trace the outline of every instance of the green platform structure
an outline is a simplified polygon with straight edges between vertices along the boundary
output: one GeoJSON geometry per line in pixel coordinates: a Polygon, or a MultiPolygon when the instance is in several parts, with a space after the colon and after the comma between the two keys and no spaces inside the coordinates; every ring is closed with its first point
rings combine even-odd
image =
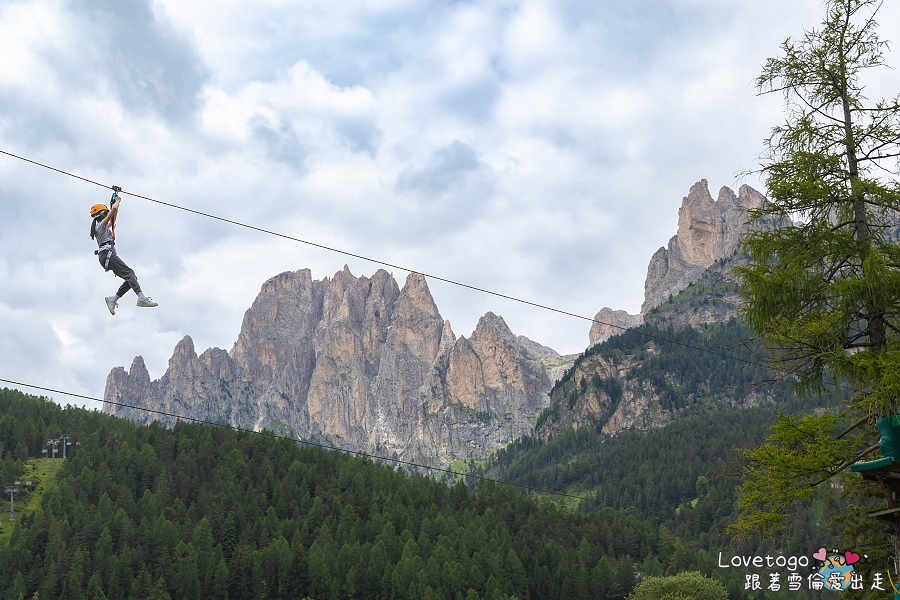
{"type": "MultiPolygon", "coordinates": [[[[876,428],[881,436],[878,446],[883,457],[872,461],[858,463],[851,466],[851,471],[860,473],[863,478],[878,483],[884,491],[888,504],[888,508],[876,510],[869,513],[870,517],[890,522],[900,522],[900,415],[893,415],[880,418],[876,422],[876,428]]],[[[900,593],[895,586],[894,593],[894,600],[900,600],[900,593]]]]}

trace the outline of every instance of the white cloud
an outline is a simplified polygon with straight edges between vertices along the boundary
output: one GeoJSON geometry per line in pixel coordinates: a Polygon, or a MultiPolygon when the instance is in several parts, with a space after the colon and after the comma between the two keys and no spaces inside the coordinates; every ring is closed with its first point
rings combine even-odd
{"type": "Polygon", "coordinates": [[[514,78],[528,80],[544,74],[549,70],[555,70],[559,65],[559,58],[567,53],[569,36],[562,29],[554,6],[543,2],[532,1],[522,3],[515,11],[504,30],[504,56],[503,63],[511,72],[514,78]]]}
{"type": "MultiPolygon", "coordinates": [[[[603,306],[638,310],[648,257],[674,233],[679,204],[693,182],[707,177],[712,188],[736,184],[735,172],[753,167],[767,131],[781,120],[780,99],[755,96],[752,79],[784,38],[818,22],[819,0],[571,2],[515,1],[431,3],[418,0],[335,2],[148,1],[127,3],[19,1],[0,4],[0,33],[7,59],[0,63],[0,147],[104,183],[297,237],[589,316],[603,306]]],[[[28,375],[101,395],[107,371],[142,353],[154,378],[162,373],[176,340],[190,333],[201,351],[210,344],[230,348],[246,310],[263,281],[281,271],[310,267],[316,279],[334,274],[347,262],[356,275],[373,273],[377,265],[127,197],[119,221],[120,252],[161,307],[141,311],[128,296],[116,317],[109,317],[102,300],[118,283],[98,267],[87,232],[87,207],[108,198],[108,191],[0,156],[0,209],[11,224],[0,232],[1,364],[32,358],[28,375]]],[[[514,331],[569,353],[585,347],[589,323],[432,281],[436,302],[459,334],[468,334],[487,309],[503,315],[514,331]]],[[[883,37],[897,40],[900,6],[883,8],[883,37]]],[[[870,90],[891,95],[899,88],[896,70],[879,73],[870,90]]]]}
{"type": "MultiPolygon", "coordinates": [[[[47,321],[41,313],[33,309],[14,309],[0,302],[0,372],[3,379],[81,394],[89,394],[93,391],[84,385],[65,358],[67,348],[78,342],[47,321]]],[[[1,387],[12,387],[40,395],[48,395],[22,385],[2,383],[1,387]]],[[[65,404],[65,399],[57,398],[65,404]]]]}
{"type": "Polygon", "coordinates": [[[0,7],[0,39],[4,40],[4,60],[0,62],[0,87],[23,87],[46,93],[52,91],[47,84],[54,79],[54,73],[51,65],[47,63],[41,54],[48,49],[66,44],[67,32],[60,14],[53,10],[51,3],[45,2],[23,3],[6,3],[0,7]]]}
{"type": "MultiPolygon", "coordinates": [[[[208,88],[205,93],[205,105],[201,113],[202,131],[213,138],[246,144],[260,127],[276,133],[282,133],[289,130],[303,139],[311,138],[310,146],[327,141],[328,136],[352,137],[361,133],[370,137],[378,132],[370,123],[373,116],[374,103],[371,92],[360,86],[345,88],[332,84],[303,61],[291,67],[283,76],[272,82],[251,81],[234,94],[229,94],[220,88],[208,88]],[[355,121],[358,131],[354,132],[352,125],[355,121]]],[[[374,141],[365,139],[351,139],[351,145],[371,147],[374,141]]]]}

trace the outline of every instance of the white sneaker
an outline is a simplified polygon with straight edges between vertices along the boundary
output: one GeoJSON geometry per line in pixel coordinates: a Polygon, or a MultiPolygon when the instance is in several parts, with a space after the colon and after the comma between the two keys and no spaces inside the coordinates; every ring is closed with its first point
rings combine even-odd
{"type": "Polygon", "coordinates": [[[138,299],[137,304],[138,307],[156,307],[159,305],[153,301],[151,297],[146,297],[142,299],[138,299]]]}
{"type": "Polygon", "coordinates": [[[106,304],[111,315],[115,315],[115,311],[117,307],[116,296],[105,297],[106,304]]]}

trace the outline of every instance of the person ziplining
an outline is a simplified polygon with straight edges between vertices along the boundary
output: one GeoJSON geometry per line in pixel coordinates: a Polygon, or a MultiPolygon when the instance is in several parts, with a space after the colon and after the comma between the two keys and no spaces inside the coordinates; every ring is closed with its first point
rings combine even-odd
{"type": "Polygon", "coordinates": [[[113,192],[111,199],[111,207],[101,204],[94,204],[90,210],[92,221],[90,232],[90,237],[96,240],[99,249],[94,252],[98,257],[100,263],[106,271],[112,271],[114,275],[124,280],[116,294],[105,298],[106,304],[111,314],[115,316],[115,311],[118,306],[117,302],[131,289],[138,296],[137,307],[155,307],[159,305],[142,292],[135,273],[117,254],[115,248],[115,225],[121,198],[118,193],[122,189],[117,186],[112,186],[113,192]]]}

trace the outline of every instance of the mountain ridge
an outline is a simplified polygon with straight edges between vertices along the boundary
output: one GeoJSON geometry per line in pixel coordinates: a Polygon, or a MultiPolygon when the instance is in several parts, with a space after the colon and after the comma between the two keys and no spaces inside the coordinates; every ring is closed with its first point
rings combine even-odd
{"type": "Polygon", "coordinates": [[[257,298],[245,314],[240,332],[230,352],[212,347],[198,356],[189,335],[177,343],[165,374],[153,382],[141,357],[136,357],[128,371],[118,366],[107,377],[103,411],[140,422],[155,420],[172,423],[175,418],[119,406],[123,404],[255,429],[286,428],[302,439],[320,439],[356,451],[385,453],[393,457],[445,466],[456,460],[484,459],[490,451],[530,431],[540,409],[549,403],[550,380],[545,362],[561,359],[555,351],[513,334],[501,316],[487,312],[469,337],[455,335],[449,322],[442,319],[423,275],[411,272],[401,290],[391,275],[382,269],[371,277],[354,277],[346,266],[333,277],[314,281],[308,269],[278,274],[264,283],[257,298]]]}
{"type": "MultiPolygon", "coordinates": [[[[640,364],[594,364],[598,359],[563,355],[523,336],[516,336],[500,316],[486,312],[470,336],[458,336],[440,313],[423,274],[409,273],[402,289],[390,274],[381,268],[370,277],[355,277],[346,265],[332,277],[314,281],[308,269],[282,273],[267,280],[243,318],[241,329],[230,351],[212,347],[198,355],[188,335],[176,345],[165,373],[153,382],[141,357],[136,357],[128,371],[119,366],[108,374],[103,411],[142,422],[158,419],[171,425],[176,418],[118,406],[122,404],[260,430],[264,428],[286,431],[301,439],[322,440],[354,451],[371,452],[443,467],[460,460],[481,459],[522,435],[530,434],[541,410],[551,406],[550,389],[562,379],[614,381],[625,377],[640,364]]],[[[739,260],[739,240],[749,226],[749,210],[765,202],[763,196],[745,184],[737,194],[724,186],[714,202],[704,178],[692,186],[680,207],[678,231],[650,260],[645,285],[645,301],[640,316],[604,308],[598,314],[589,334],[593,346],[643,323],[696,327],[736,317],[739,300],[731,272],[739,260]]],[[[621,389],[624,403],[601,391],[586,394],[577,408],[582,417],[542,420],[545,436],[549,425],[563,427],[606,419],[610,434],[627,427],[659,427],[673,415],[663,410],[651,390],[632,389],[624,379],[608,390],[621,389]]]]}
{"type": "MultiPolygon", "coordinates": [[[[590,346],[602,342],[626,329],[637,326],[644,322],[650,312],[684,290],[692,283],[702,278],[707,271],[723,264],[740,254],[741,237],[750,229],[750,211],[763,205],[766,199],[760,192],[745,184],[740,187],[737,194],[727,186],[720,188],[717,199],[713,201],[706,178],[693,184],[680,205],[677,233],[653,254],[648,264],[644,288],[645,299],[638,315],[605,307],[598,312],[589,334],[590,346]]],[[[726,321],[722,316],[709,315],[709,321],[697,314],[694,323],[726,321]]]]}

